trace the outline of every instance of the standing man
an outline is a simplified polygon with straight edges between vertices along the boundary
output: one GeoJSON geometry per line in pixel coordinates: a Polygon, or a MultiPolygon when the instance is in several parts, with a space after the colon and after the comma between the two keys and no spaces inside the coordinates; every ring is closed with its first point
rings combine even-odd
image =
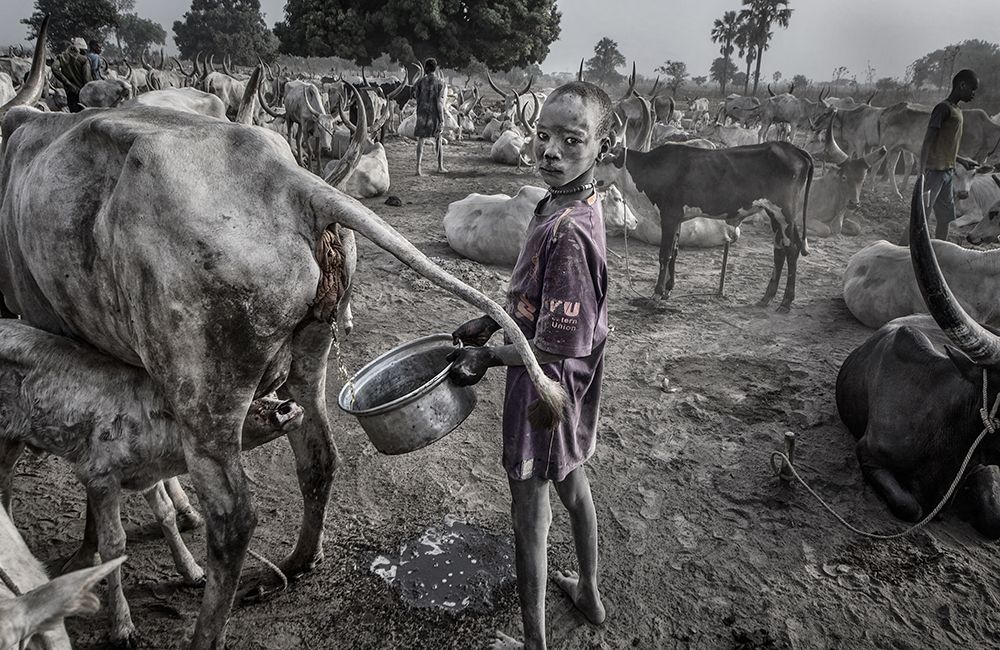
{"type": "Polygon", "coordinates": [[[937,104],[933,109],[921,150],[919,172],[924,175],[925,191],[929,192],[928,205],[933,207],[936,222],[935,237],[941,240],[947,240],[949,224],[956,219],[953,191],[954,171],[958,152],[963,132],[963,115],[958,103],[972,101],[979,86],[977,75],[971,69],[963,69],[953,77],[951,93],[945,100],[937,104]]]}
{"type": "Polygon", "coordinates": [[[442,130],[445,119],[445,107],[446,87],[444,83],[435,73],[437,69],[437,60],[429,57],[424,63],[425,74],[414,85],[414,96],[416,100],[416,121],[414,134],[417,140],[416,150],[417,168],[417,175],[422,175],[422,159],[424,139],[434,136],[437,154],[438,173],[447,171],[443,166],[443,153],[442,130]]]}
{"type": "Polygon", "coordinates": [[[94,80],[100,80],[104,79],[101,69],[101,57],[102,49],[99,43],[95,40],[91,40],[88,45],[88,51],[86,54],[90,64],[91,73],[94,80]]]}

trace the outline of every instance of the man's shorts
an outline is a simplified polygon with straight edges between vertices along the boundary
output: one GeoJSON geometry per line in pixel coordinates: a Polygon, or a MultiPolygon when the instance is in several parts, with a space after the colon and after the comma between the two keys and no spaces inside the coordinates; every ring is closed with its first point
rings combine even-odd
{"type": "Polygon", "coordinates": [[[926,204],[933,208],[934,215],[938,222],[949,223],[956,220],[956,212],[954,200],[954,169],[925,171],[924,178],[925,183],[924,190],[930,194],[926,204]]]}

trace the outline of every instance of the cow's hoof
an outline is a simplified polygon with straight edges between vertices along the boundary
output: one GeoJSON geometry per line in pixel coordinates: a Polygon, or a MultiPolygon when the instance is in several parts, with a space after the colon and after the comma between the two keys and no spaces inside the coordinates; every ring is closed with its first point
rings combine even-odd
{"type": "Polygon", "coordinates": [[[113,638],[107,643],[105,647],[115,650],[136,650],[142,643],[142,639],[136,630],[132,630],[132,631],[118,638],[113,638]]]}
{"type": "Polygon", "coordinates": [[[783,303],[776,308],[776,313],[786,314],[790,313],[791,309],[791,305],[785,304],[783,303]]]}
{"type": "Polygon", "coordinates": [[[177,513],[176,520],[179,531],[184,532],[194,530],[200,528],[204,523],[202,516],[192,507],[188,509],[177,513]]]}
{"type": "Polygon", "coordinates": [[[62,575],[82,569],[96,567],[99,563],[99,555],[95,552],[88,552],[82,548],[76,551],[73,555],[64,562],[60,570],[60,575],[62,575]]]}
{"type": "Polygon", "coordinates": [[[188,581],[187,586],[192,588],[199,589],[204,589],[207,583],[207,575],[203,574],[199,577],[195,578],[188,581]]]}

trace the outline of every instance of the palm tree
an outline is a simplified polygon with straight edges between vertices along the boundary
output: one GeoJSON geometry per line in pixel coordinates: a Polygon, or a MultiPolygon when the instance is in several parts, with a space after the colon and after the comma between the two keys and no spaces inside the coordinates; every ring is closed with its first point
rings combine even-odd
{"type": "Polygon", "coordinates": [[[734,50],[734,42],[739,32],[740,22],[736,11],[726,11],[722,19],[715,19],[711,35],[712,42],[721,43],[720,52],[725,60],[721,82],[721,91],[724,97],[726,93],[726,87],[728,79],[726,73],[729,69],[730,63],[730,57],[734,50]]]}
{"type": "Polygon", "coordinates": [[[753,94],[757,93],[763,51],[769,48],[769,43],[774,34],[770,27],[775,24],[787,29],[792,11],[788,6],[790,0],[742,0],[743,8],[740,13],[740,17],[744,20],[749,27],[749,44],[755,49],[756,69],[755,67],[753,94]]]}
{"type": "Polygon", "coordinates": [[[738,49],[738,56],[746,61],[746,71],[743,91],[743,95],[747,95],[750,76],[750,71],[752,64],[756,58],[756,49],[753,43],[752,25],[744,20],[741,11],[741,20],[734,43],[738,49]]]}

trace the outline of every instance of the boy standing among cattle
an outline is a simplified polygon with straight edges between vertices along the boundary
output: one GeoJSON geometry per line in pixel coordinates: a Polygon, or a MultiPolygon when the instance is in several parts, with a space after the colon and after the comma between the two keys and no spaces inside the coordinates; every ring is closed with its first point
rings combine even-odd
{"type": "Polygon", "coordinates": [[[972,70],[963,69],[954,76],[949,96],[934,107],[922,145],[919,170],[925,180],[925,191],[929,192],[928,206],[932,206],[936,221],[935,238],[947,241],[949,224],[956,219],[953,191],[953,185],[957,156],[963,132],[963,115],[958,103],[972,101],[978,88],[978,77],[972,70]]]}
{"type": "Polygon", "coordinates": [[[593,84],[577,81],[555,89],[542,108],[533,145],[540,174],[551,190],[537,206],[509,285],[506,309],[522,330],[547,374],[560,382],[569,396],[562,421],[552,426],[534,421],[530,406],[539,399],[512,345],[485,346],[499,326],[487,316],[464,323],[452,335],[467,346],[453,352],[452,380],[462,385],[476,384],[490,367],[507,366],[503,423],[503,461],[511,492],[517,580],[523,622],[524,644],[498,631],[494,649],[545,649],[546,542],[551,518],[549,487],[550,480],[570,516],[580,573],[558,572],[553,580],[592,623],[601,624],[606,615],[597,584],[598,548],[596,513],[584,464],[595,450],[607,325],[607,278],[605,232],[600,204],[594,190],[593,172],[598,158],[609,151],[613,105],[605,92],[593,84]]]}

